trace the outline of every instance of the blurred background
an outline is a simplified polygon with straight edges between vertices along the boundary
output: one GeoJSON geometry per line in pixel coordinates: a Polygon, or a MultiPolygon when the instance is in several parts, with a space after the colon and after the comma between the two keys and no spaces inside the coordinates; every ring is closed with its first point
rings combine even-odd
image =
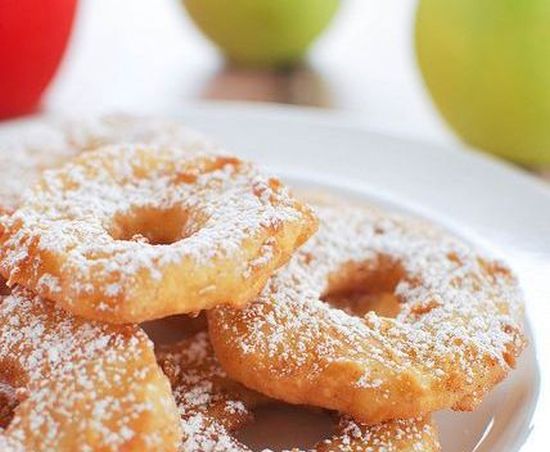
{"type": "Polygon", "coordinates": [[[348,112],[370,129],[442,144],[462,142],[505,158],[542,175],[550,166],[550,0],[385,0],[116,0],[0,0],[0,116],[7,118],[38,111],[77,112],[115,110],[173,115],[190,103],[203,100],[272,102],[348,112]]]}

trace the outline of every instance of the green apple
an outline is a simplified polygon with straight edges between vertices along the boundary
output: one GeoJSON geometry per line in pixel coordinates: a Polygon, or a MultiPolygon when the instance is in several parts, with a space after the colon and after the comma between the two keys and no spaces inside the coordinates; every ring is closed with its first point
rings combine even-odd
{"type": "Polygon", "coordinates": [[[477,147],[527,165],[550,165],[550,0],[421,0],[416,19],[416,47],[419,64],[429,90],[438,108],[449,123],[464,140],[477,147]]]}
{"type": "Polygon", "coordinates": [[[231,60],[238,64],[250,66],[278,66],[290,64],[300,59],[314,40],[330,21],[340,4],[340,0],[183,0],[191,17],[198,26],[227,56],[231,60]]]}

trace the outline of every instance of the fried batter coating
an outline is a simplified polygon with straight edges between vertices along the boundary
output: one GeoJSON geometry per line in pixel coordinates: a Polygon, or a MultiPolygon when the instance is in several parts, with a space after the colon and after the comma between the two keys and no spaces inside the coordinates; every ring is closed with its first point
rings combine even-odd
{"type": "Polygon", "coordinates": [[[0,430],[0,450],[7,451],[95,450],[107,451],[132,450],[175,451],[181,435],[177,410],[168,381],[157,364],[151,342],[140,328],[135,326],[113,326],[79,319],[63,311],[50,302],[17,287],[12,294],[0,297],[0,381],[5,390],[3,394],[12,394],[9,411],[4,413],[0,430]]]}
{"type": "Polygon", "coordinates": [[[480,256],[475,250],[448,234],[435,229],[426,223],[365,208],[325,205],[317,208],[320,230],[294,255],[289,264],[271,278],[258,298],[243,309],[221,307],[208,312],[210,336],[220,363],[230,376],[255,390],[290,403],[314,405],[344,412],[365,423],[374,424],[391,419],[421,416],[442,408],[473,410],[489,390],[508,374],[526,343],[521,329],[522,299],[516,279],[504,264],[480,256]],[[340,299],[342,295],[365,299],[378,299],[378,306],[361,316],[352,316],[322,300],[340,299]]]}
{"type": "Polygon", "coordinates": [[[138,145],[106,146],[84,153],[59,169],[47,171],[16,212],[0,219],[0,271],[10,285],[20,284],[53,301],[70,312],[91,319],[114,323],[140,322],[170,315],[195,312],[221,304],[241,306],[256,296],[275,269],[287,262],[294,250],[315,231],[317,223],[311,210],[291,196],[279,180],[262,175],[253,165],[232,157],[191,152],[184,148],[166,148],[138,145]]]}
{"type": "Polygon", "coordinates": [[[119,114],[74,118],[51,118],[25,122],[16,126],[10,125],[0,129],[0,166],[4,175],[0,180],[0,212],[11,212],[17,208],[21,201],[24,192],[36,183],[45,169],[56,168],[83,152],[94,149],[102,145],[125,143],[138,143],[184,147],[190,152],[197,150],[214,152],[218,149],[216,145],[179,122],[154,117],[119,114]]]}
{"type": "MultiPolygon", "coordinates": [[[[253,421],[253,411],[256,406],[272,404],[273,401],[229,379],[220,366],[214,354],[206,332],[200,332],[195,335],[178,343],[166,346],[157,352],[159,362],[171,382],[176,400],[180,410],[183,440],[179,450],[187,452],[211,452],[215,451],[234,452],[251,451],[235,437],[235,433],[246,424],[253,421]]],[[[322,440],[313,447],[312,451],[342,451],[351,452],[384,451],[439,451],[439,443],[436,429],[430,420],[421,418],[393,421],[373,426],[367,426],[357,423],[347,416],[337,416],[333,434],[329,439],[322,440]]]]}

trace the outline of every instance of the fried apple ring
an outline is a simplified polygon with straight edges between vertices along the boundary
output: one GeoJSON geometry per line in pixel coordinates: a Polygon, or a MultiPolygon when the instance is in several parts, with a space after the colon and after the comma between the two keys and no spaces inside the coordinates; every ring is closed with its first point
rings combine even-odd
{"type": "Polygon", "coordinates": [[[0,444],[5,446],[2,450],[48,451],[53,450],[176,450],[180,437],[178,414],[169,383],[157,364],[152,345],[146,334],[138,326],[116,326],[92,322],[77,318],[63,311],[50,302],[17,287],[11,295],[0,297],[0,382],[17,396],[17,407],[12,397],[11,403],[13,410],[11,420],[4,412],[3,421],[4,430],[0,429],[0,444]]]}
{"type": "Polygon", "coordinates": [[[363,208],[322,206],[318,209],[320,229],[268,283],[257,299],[242,310],[221,307],[208,313],[211,340],[221,364],[231,377],[260,392],[291,403],[315,405],[344,412],[363,422],[373,424],[390,419],[421,416],[436,410],[449,407],[459,410],[473,410],[489,390],[506,376],[525,346],[521,325],[522,298],[516,280],[503,264],[482,257],[457,239],[422,222],[363,208]],[[352,316],[323,302],[343,296],[382,301],[390,314],[395,308],[396,318],[384,317],[371,310],[361,317],[352,316]]]}
{"type": "Polygon", "coordinates": [[[74,313],[92,319],[114,323],[141,322],[173,314],[188,313],[210,308],[222,303],[241,306],[257,295],[273,271],[288,260],[292,252],[312,234],[316,227],[316,220],[310,209],[292,197],[277,179],[265,177],[251,165],[235,158],[188,152],[184,149],[131,145],[105,147],[81,155],[60,169],[46,172],[42,180],[13,214],[0,220],[5,230],[0,239],[0,271],[10,285],[18,282],[74,313]]]}
{"type": "Polygon", "coordinates": [[[217,147],[200,135],[178,122],[146,116],[142,117],[118,114],[73,119],[53,118],[25,122],[21,124],[0,127],[0,167],[4,176],[0,179],[0,212],[11,212],[17,208],[25,191],[36,183],[44,170],[57,167],[84,151],[108,144],[127,143],[138,143],[184,147],[190,151],[207,149],[212,152],[217,147]]]}
{"type": "MultiPolygon", "coordinates": [[[[235,437],[235,432],[253,420],[253,409],[259,406],[273,403],[273,401],[229,379],[220,366],[214,354],[206,332],[200,332],[195,335],[178,343],[164,346],[157,353],[157,359],[171,382],[175,398],[180,410],[183,439],[179,450],[188,452],[237,451],[251,451],[235,437]]],[[[436,429],[430,420],[422,419],[399,420],[373,426],[367,426],[356,423],[349,416],[340,416],[337,420],[333,436],[314,445],[313,451],[435,451],[440,449],[436,429]]]]}
{"type": "Polygon", "coordinates": [[[98,116],[80,117],[59,121],[69,145],[81,151],[92,150],[105,145],[120,144],[144,144],[162,146],[176,146],[185,149],[190,152],[196,151],[205,152],[216,152],[219,147],[199,133],[187,127],[179,121],[151,116],[140,116],[116,113],[98,116]]]}

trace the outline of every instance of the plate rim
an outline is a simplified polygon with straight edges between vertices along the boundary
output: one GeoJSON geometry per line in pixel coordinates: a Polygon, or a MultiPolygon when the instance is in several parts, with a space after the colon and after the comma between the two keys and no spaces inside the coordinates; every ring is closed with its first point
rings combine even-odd
{"type": "MultiPolygon", "coordinates": [[[[225,122],[229,116],[233,121],[261,123],[277,123],[277,130],[290,124],[297,125],[307,130],[329,128],[340,133],[358,133],[375,139],[393,143],[417,151],[421,147],[426,152],[419,158],[424,158],[441,153],[451,166],[459,164],[474,166],[479,165],[491,175],[500,178],[509,178],[510,183],[521,192],[520,198],[538,198],[550,203],[550,185],[496,157],[479,152],[461,144],[445,146],[403,137],[396,137],[381,130],[371,130],[354,117],[351,112],[327,111],[301,107],[241,102],[216,101],[192,103],[187,105],[180,111],[172,116],[187,123],[201,131],[202,127],[197,127],[197,121],[189,120],[198,115],[212,124],[225,122]]],[[[531,346],[535,354],[535,364],[538,369],[533,396],[536,400],[523,424],[528,426],[524,434],[519,436],[512,447],[526,451],[537,450],[546,444],[543,428],[545,416],[550,408],[550,401],[542,384],[545,374],[541,365],[541,361],[550,363],[550,350],[546,350],[541,344],[546,344],[550,347],[550,331],[544,334],[543,322],[545,313],[535,309],[535,302],[528,303],[526,317],[532,329],[533,339],[531,346]]],[[[467,230],[455,221],[451,221],[444,215],[434,215],[432,210],[424,209],[422,205],[396,200],[394,196],[387,196],[382,199],[398,206],[404,206],[406,210],[431,218],[454,230],[462,230],[463,234],[479,243],[490,244],[491,240],[483,242],[474,230],[468,230],[467,220],[462,221],[467,230]]],[[[269,168],[284,175],[293,176],[297,172],[304,176],[303,168],[294,168],[290,165],[277,166],[270,165],[269,168]]],[[[543,251],[542,256],[550,271],[550,241],[543,251]]],[[[310,168],[310,174],[320,179],[328,174],[310,168]]],[[[545,294],[550,295],[550,283],[545,283],[545,294]]],[[[318,159],[326,158],[326,152],[319,152],[318,159]]],[[[363,186],[360,190],[370,195],[368,188],[363,186]]],[[[356,150],[346,152],[357,154],[356,150]]],[[[355,179],[351,185],[357,185],[355,179]]],[[[546,216],[550,217],[550,210],[546,216]]]]}

